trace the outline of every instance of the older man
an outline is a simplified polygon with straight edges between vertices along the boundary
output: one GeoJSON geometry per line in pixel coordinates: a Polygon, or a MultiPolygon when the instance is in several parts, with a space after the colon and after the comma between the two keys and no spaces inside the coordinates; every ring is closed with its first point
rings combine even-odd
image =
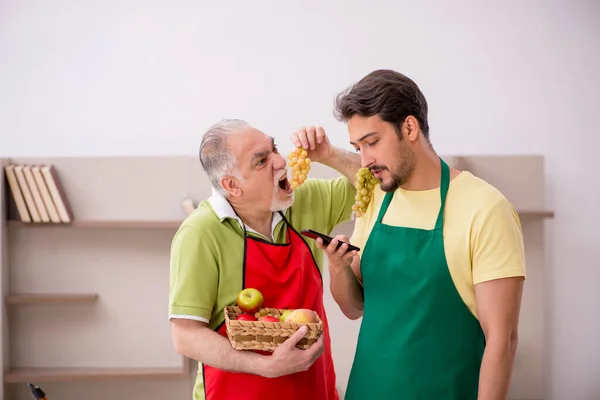
{"type": "Polygon", "coordinates": [[[312,240],[304,240],[298,231],[308,228],[329,234],[336,225],[349,219],[355,195],[354,177],[361,164],[358,156],[332,146],[321,128],[302,129],[292,135],[293,145],[305,148],[311,159],[335,169],[344,175],[332,180],[309,179],[293,191],[287,177],[286,161],[278,151],[273,138],[240,120],[225,120],[211,127],[204,136],[200,148],[200,161],[213,187],[213,195],[200,203],[198,207],[182,224],[172,241],[169,313],[176,352],[200,362],[193,398],[197,400],[280,399],[301,399],[330,400],[338,398],[326,315],[324,310],[322,281],[323,255],[312,240]],[[256,352],[234,350],[226,338],[223,310],[225,306],[235,304],[238,292],[247,287],[254,287],[262,292],[271,307],[284,308],[307,308],[315,310],[324,322],[324,335],[308,350],[298,350],[295,345],[305,333],[304,327],[270,355],[256,352]]]}

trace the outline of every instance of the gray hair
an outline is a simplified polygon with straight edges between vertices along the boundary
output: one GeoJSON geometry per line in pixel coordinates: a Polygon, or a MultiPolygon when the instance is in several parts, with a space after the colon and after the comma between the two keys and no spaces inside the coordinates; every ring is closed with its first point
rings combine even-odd
{"type": "Polygon", "coordinates": [[[199,156],[201,164],[206,173],[213,188],[226,197],[227,193],[221,185],[221,180],[223,176],[234,173],[237,161],[236,157],[231,151],[227,144],[227,136],[233,133],[236,133],[251,126],[246,121],[238,119],[224,119],[210,127],[204,135],[200,145],[199,156]]]}

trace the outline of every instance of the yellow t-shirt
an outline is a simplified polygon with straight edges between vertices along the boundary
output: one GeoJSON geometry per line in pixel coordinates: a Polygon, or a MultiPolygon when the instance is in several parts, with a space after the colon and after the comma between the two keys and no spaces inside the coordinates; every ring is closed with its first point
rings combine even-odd
{"type": "MultiPolygon", "coordinates": [[[[523,240],[519,217],[512,205],[499,190],[469,172],[464,171],[450,181],[444,213],[443,233],[446,259],[451,277],[461,297],[476,318],[474,285],[493,279],[521,276],[526,277],[526,267],[523,240]]],[[[387,225],[411,227],[423,229],[433,229],[440,207],[440,188],[423,191],[409,191],[398,188],[381,222],[387,225]]],[[[365,214],[356,220],[354,231],[349,241],[364,250],[370,232],[377,218],[385,193],[377,185],[374,191],[373,198],[365,214]]]]}

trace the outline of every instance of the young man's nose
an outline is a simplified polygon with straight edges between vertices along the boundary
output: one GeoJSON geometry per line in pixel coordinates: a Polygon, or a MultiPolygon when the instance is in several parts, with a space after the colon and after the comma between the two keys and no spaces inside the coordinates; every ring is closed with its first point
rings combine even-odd
{"type": "Polygon", "coordinates": [[[363,152],[360,153],[361,157],[361,166],[364,168],[368,168],[369,166],[374,164],[375,162],[374,158],[363,152]]]}

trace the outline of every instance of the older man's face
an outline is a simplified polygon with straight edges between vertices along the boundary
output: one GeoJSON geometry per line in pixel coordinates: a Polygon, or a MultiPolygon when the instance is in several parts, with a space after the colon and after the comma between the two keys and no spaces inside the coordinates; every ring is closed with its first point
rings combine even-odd
{"type": "Polygon", "coordinates": [[[250,128],[229,137],[228,145],[236,156],[238,161],[237,171],[243,179],[239,184],[241,191],[241,195],[238,201],[249,202],[262,210],[279,211],[288,208],[293,202],[293,194],[287,176],[287,163],[275,146],[273,138],[254,128],[250,128]]]}

